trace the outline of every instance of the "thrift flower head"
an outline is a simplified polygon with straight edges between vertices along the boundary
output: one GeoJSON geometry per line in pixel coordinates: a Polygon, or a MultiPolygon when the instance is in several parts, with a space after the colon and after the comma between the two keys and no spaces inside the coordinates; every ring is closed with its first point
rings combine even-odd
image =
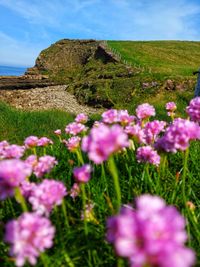
{"type": "Polygon", "coordinates": [[[34,190],[35,190],[37,185],[35,183],[31,182],[29,182],[25,180],[26,181],[23,181],[20,185],[21,194],[26,198],[29,198],[34,190]]]}
{"type": "Polygon", "coordinates": [[[117,125],[114,125],[111,127],[104,125],[100,125],[98,128],[94,127],[91,131],[89,136],[83,138],[83,140],[82,147],[83,151],[88,152],[88,157],[97,164],[99,164],[108,159],[109,156],[125,147],[128,147],[129,145],[128,137],[121,126],[117,125]]]}
{"type": "Polygon", "coordinates": [[[92,169],[90,165],[88,164],[86,164],[81,167],[77,167],[73,170],[73,174],[77,183],[86,183],[90,180],[90,176],[92,169]]]}
{"type": "Polygon", "coordinates": [[[54,131],[55,134],[59,136],[60,134],[61,136],[61,131],[62,130],[58,129],[54,131]]]}
{"type": "Polygon", "coordinates": [[[166,122],[162,121],[161,121],[156,120],[149,122],[145,124],[144,131],[145,138],[146,144],[150,144],[154,143],[157,139],[160,132],[163,132],[166,125],[166,122]]]}
{"type": "Polygon", "coordinates": [[[134,139],[134,141],[135,141],[141,144],[142,143],[146,142],[145,141],[144,137],[145,137],[143,129],[137,124],[132,126],[130,126],[132,125],[126,126],[125,131],[130,137],[134,139]]]}
{"type": "Polygon", "coordinates": [[[56,158],[48,155],[46,156],[40,157],[36,165],[34,166],[33,171],[35,175],[39,178],[40,178],[45,174],[51,171],[51,170],[57,163],[56,159],[54,159],[56,158]]]}
{"type": "Polygon", "coordinates": [[[37,156],[35,155],[31,155],[27,157],[25,161],[33,170],[34,168],[37,164],[38,163],[37,156]]]}
{"type": "Polygon", "coordinates": [[[63,183],[59,181],[54,180],[50,180],[44,179],[41,184],[37,185],[32,192],[30,198],[29,196],[29,201],[32,205],[33,210],[37,213],[42,215],[43,214],[47,215],[48,217],[50,213],[54,207],[61,204],[64,197],[67,194],[66,189],[63,183]]]}
{"type": "Polygon", "coordinates": [[[76,135],[87,130],[87,128],[85,127],[86,126],[80,123],[74,122],[69,124],[68,124],[65,129],[65,131],[67,134],[76,135]]]}
{"type": "Polygon", "coordinates": [[[155,116],[155,108],[149,104],[148,103],[144,103],[144,104],[139,105],[136,110],[136,114],[138,118],[142,120],[142,119],[146,119],[152,116],[155,116]]]}
{"type": "Polygon", "coordinates": [[[69,151],[73,152],[77,150],[78,147],[79,149],[80,145],[81,138],[77,136],[74,136],[70,138],[66,141],[65,139],[63,142],[65,144],[69,151]]]}
{"type": "Polygon", "coordinates": [[[18,159],[22,157],[23,156],[25,151],[25,147],[23,146],[21,146],[13,144],[14,145],[9,145],[4,147],[4,149],[0,150],[0,158],[5,159],[10,159],[14,158],[18,159]]]}
{"type": "Polygon", "coordinates": [[[119,110],[118,113],[118,122],[122,125],[124,126],[129,124],[134,121],[135,121],[135,116],[131,116],[129,115],[127,110],[119,110]]]}
{"type": "Polygon", "coordinates": [[[86,114],[82,113],[81,113],[77,115],[75,119],[75,122],[85,124],[88,120],[88,116],[86,114]]]}
{"type": "Polygon", "coordinates": [[[177,108],[176,104],[173,102],[169,102],[165,104],[167,105],[165,107],[167,108],[165,109],[172,112],[176,110],[177,108]]]}
{"type": "Polygon", "coordinates": [[[197,97],[191,100],[189,105],[186,109],[186,111],[190,117],[191,120],[199,123],[200,121],[200,97],[197,97]]]}
{"type": "Polygon", "coordinates": [[[74,183],[70,191],[70,196],[74,199],[79,195],[81,191],[80,186],[80,184],[76,183],[74,183]]]}
{"type": "Polygon", "coordinates": [[[130,206],[126,206],[121,209],[120,214],[109,218],[107,224],[108,229],[107,234],[107,238],[109,242],[113,243],[117,254],[122,257],[127,257],[132,267],[154,266],[165,267],[189,267],[193,265],[195,260],[194,252],[190,249],[186,248],[184,244],[187,239],[185,228],[185,220],[173,206],[166,206],[165,201],[156,196],[144,195],[137,198],[136,203],[136,209],[134,209],[130,206]]]}
{"type": "Polygon", "coordinates": [[[53,143],[53,141],[46,137],[43,137],[39,139],[38,142],[38,146],[46,147],[44,146],[46,146],[54,144],[53,143]]]}
{"type": "Polygon", "coordinates": [[[115,109],[111,109],[106,111],[102,114],[102,120],[104,123],[111,124],[118,122],[118,111],[115,109]]]}
{"type": "Polygon", "coordinates": [[[148,163],[158,166],[160,163],[160,157],[157,152],[158,151],[156,151],[150,146],[143,146],[145,147],[140,147],[137,149],[137,153],[136,155],[138,162],[148,163]]]}
{"type": "Polygon", "coordinates": [[[183,119],[178,118],[180,119],[173,120],[175,121],[167,128],[163,137],[159,138],[155,145],[156,149],[163,150],[167,152],[171,152],[175,153],[178,150],[184,151],[185,150],[189,147],[189,143],[191,140],[200,139],[200,126],[193,122],[183,119]]]}
{"type": "Polygon", "coordinates": [[[30,176],[32,171],[30,167],[24,162],[18,159],[7,159],[9,160],[4,160],[0,162],[0,198],[1,200],[14,195],[14,188],[19,186],[21,182],[22,182],[29,176],[30,176]]]}
{"type": "Polygon", "coordinates": [[[25,146],[28,148],[36,147],[38,143],[38,139],[39,141],[38,137],[34,136],[30,136],[26,138],[24,142],[25,146]]]}
{"type": "Polygon", "coordinates": [[[6,228],[5,241],[11,244],[10,255],[16,258],[16,266],[20,267],[24,265],[27,260],[31,265],[35,265],[37,262],[37,257],[47,249],[53,246],[53,241],[54,236],[55,232],[55,228],[52,225],[49,219],[42,217],[37,214],[33,213],[23,213],[17,220],[13,220],[7,223],[6,228]]]}

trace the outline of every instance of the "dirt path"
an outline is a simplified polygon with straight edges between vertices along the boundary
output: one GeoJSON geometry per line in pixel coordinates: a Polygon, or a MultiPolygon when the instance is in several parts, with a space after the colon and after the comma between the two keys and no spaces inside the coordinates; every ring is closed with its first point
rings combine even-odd
{"type": "Polygon", "coordinates": [[[39,88],[24,90],[19,89],[17,90],[6,90],[0,89],[0,100],[5,102],[16,108],[26,110],[32,110],[30,111],[36,110],[57,109],[66,111],[72,113],[77,114],[83,112],[87,114],[100,113],[104,110],[100,109],[96,109],[91,107],[85,106],[79,104],[74,96],[66,91],[65,92],[66,86],[64,85],[57,86],[50,86],[43,88],[39,88]]]}

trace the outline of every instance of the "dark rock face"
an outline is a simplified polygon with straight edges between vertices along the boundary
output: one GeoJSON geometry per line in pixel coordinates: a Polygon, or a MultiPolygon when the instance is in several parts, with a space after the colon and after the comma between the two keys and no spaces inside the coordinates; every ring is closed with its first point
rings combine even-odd
{"type": "Polygon", "coordinates": [[[36,79],[30,79],[24,76],[18,77],[2,77],[4,76],[0,77],[0,90],[2,89],[7,90],[22,89],[41,88],[52,85],[55,85],[55,83],[48,80],[36,79]]]}

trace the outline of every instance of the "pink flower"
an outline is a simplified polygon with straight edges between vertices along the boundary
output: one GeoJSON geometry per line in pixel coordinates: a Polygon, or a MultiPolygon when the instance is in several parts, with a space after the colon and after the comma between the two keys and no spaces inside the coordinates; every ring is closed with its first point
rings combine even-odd
{"type": "Polygon", "coordinates": [[[126,133],[137,142],[141,144],[145,142],[144,136],[145,137],[143,129],[137,124],[132,126],[131,125],[127,126],[126,125],[125,132],[126,133]]]}
{"type": "Polygon", "coordinates": [[[42,137],[38,140],[38,144],[36,145],[44,147],[50,145],[54,144],[53,143],[53,141],[46,137],[42,137]]]}
{"type": "Polygon", "coordinates": [[[152,150],[154,149],[150,146],[143,146],[145,147],[140,147],[137,149],[137,153],[136,155],[138,162],[150,163],[157,166],[160,164],[160,157],[157,152],[158,151],[152,150]]]}
{"type": "Polygon", "coordinates": [[[54,131],[55,134],[59,136],[60,134],[61,136],[61,131],[62,130],[58,129],[54,131]]]}
{"type": "Polygon", "coordinates": [[[80,188],[80,184],[76,183],[74,183],[70,191],[70,195],[74,200],[80,193],[81,189],[80,188]]]}
{"type": "Polygon", "coordinates": [[[74,168],[73,173],[74,176],[77,183],[86,183],[90,180],[90,176],[92,169],[90,165],[88,164],[83,165],[82,167],[78,167],[74,168]]]}
{"type": "Polygon", "coordinates": [[[28,148],[36,147],[38,143],[38,139],[39,140],[37,136],[30,136],[26,138],[24,142],[25,146],[28,148]]]}
{"type": "Polygon", "coordinates": [[[83,151],[88,152],[88,157],[97,164],[99,164],[108,159],[109,156],[125,147],[129,147],[128,135],[124,132],[122,127],[118,125],[114,125],[111,127],[105,125],[101,125],[97,128],[92,128],[92,129],[89,136],[88,137],[84,137],[83,140],[82,147],[83,151]]]}
{"type": "Polygon", "coordinates": [[[23,146],[21,146],[13,144],[14,145],[8,145],[1,149],[0,152],[0,158],[3,159],[10,159],[14,158],[18,159],[22,157],[23,156],[25,151],[25,147],[23,146]]]}
{"type": "Polygon", "coordinates": [[[63,140],[64,145],[65,144],[69,151],[73,152],[77,150],[78,147],[79,149],[80,145],[81,138],[77,136],[74,136],[70,138],[66,141],[67,140],[63,140]]]}
{"type": "Polygon", "coordinates": [[[171,112],[175,111],[177,108],[176,104],[173,102],[169,102],[165,104],[167,105],[165,107],[167,108],[165,109],[171,112]]]}
{"type": "Polygon", "coordinates": [[[149,122],[145,124],[144,131],[146,144],[151,144],[155,142],[157,140],[159,133],[163,132],[166,125],[166,122],[162,121],[155,120],[150,122],[149,122]]]}
{"type": "Polygon", "coordinates": [[[200,97],[197,97],[191,100],[189,105],[186,109],[186,111],[190,117],[191,120],[199,123],[200,121],[200,97]]]}
{"type": "Polygon", "coordinates": [[[50,213],[54,207],[61,204],[63,199],[67,194],[66,189],[63,183],[59,181],[44,179],[41,184],[37,185],[32,192],[30,198],[29,196],[29,201],[32,205],[33,210],[37,213],[41,215],[44,214],[48,217],[50,213]]]}
{"type": "Polygon", "coordinates": [[[31,182],[29,182],[25,180],[26,181],[23,181],[20,185],[21,194],[26,198],[29,198],[30,197],[32,193],[35,189],[37,185],[35,183],[31,182]]]}
{"type": "Polygon", "coordinates": [[[127,110],[119,110],[118,113],[118,122],[120,122],[120,124],[124,126],[134,121],[135,120],[135,116],[131,116],[129,115],[127,110]]]}
{"type": "Polygon", "coordinates": [[[32,169],[33,170],[35,166],[36,166],[38,162],[37,157],[36,155],[31,155],[27,157],[25,161],[32,169]]]}
{"type": "Polygon", "coordinates": [[[156,196],[144,195],[136,198],[136,209],[134,209],[128,205],[122,208],[119,215],[114,216],[108,219],[107,225],[108,229],[107,234],[107,238],[109,242],[113,243],[116,251],[119,256],[128,258],[131,266],[136,267],[150,266],[171,267],[189,267],[193,265],[195,260],[195,256],[193,251],[185,247],[184,244],[187,239],[185,228],[185,220],[173,206],[166,206],[165,201],[156,196]]]}
{"type": "Polygon", "coordinates": [[[76,135],[80,133],[84,132],[88,129],[85,127],[86,126],[80,123],[73,122],[73,123],[68,124],[65,129],[65,132],[68,134],[76,135]]]}
{"type": "Polygon", "coordinates": [[[26,178],[30,176],[32,171],[30,167],[24,162],[18,159],[7,159],[9,160],[4,160],[0,162],[0,198],[1,200],[14,195],[14,188],[19,186],[26,178]]]}
{"type": "Polygon", "coordinates": [[[185,150],[189,147],[189,143],[191,140],[200,139],[200,126],[194,122],[189,121],[189,120],[182,119],[178,118],[180,119],[175,119],[173,123],[166,129],[164,136],[158,139],[155,145],[156,149],[163,150],[167,152],[171,152],[175,153],[178,150],[184,151],[185,150]]]}
{"type": "Polygon", "coordinates": [[[102,119],[104,123],[112,124],[117,122],[118,120],[118,114],[117,110],[113,109],[112,109],[105,111],[102,115],[102,119]]]}
{"type": "Polygon", "coordinates": [[[45,174],[51,171],[51,170],[57,163],[56,159],[54,159],[56,158],[51,156],[45,155],[47,156],[40,157],[37,163],[33,168],[33,171],[36,176],[36,177],[41,178],[45,174]]]}
{"type": "Polygon", "coordinates": [[[146,103],[139,105],[136,110],[136,114],[139,119],[146,119],[152,116],[155,116],[155,111],[154,107],[148,104],[149,103],[146,103]]]}
{"type": "Polygon", "coordinates": [[[75,119],[75,122],[85,124],[88,120],[88,116],[86,114],[82,113],[81,113],[77,115],[75,119]]]}
{"type": "Polygon", "coordinates": [[[24,265],[26,260],[32,265],[35,265],[37,261],[37,257],[42,253],[48,248],[52,247],[53,243],[54,233],[55,235],[55,229],[52,225],[49,219],[40,216],[34,213],[23,213],[17,220],[13,220],[7,223],[6,228],[5,241],[11,244],[10,254],[16,258],[16,266],[20,267],[24,265]]]}

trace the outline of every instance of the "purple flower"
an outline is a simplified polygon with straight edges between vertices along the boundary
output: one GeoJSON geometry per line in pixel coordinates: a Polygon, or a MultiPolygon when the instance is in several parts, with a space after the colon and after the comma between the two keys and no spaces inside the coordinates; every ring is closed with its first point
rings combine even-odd
{"type": "Polygon", "coordinates": [[[81,189],[80,188],[80,184],[76,183],[74,183],[70,191],[70,195],[74,200],[80,193],[81,189]]]}
{"type": "Polygon", "coordinates": [[[131,266],[136,267],[150,266],[171,267],[188,267],[193,265],[195,260],[195,256],[193,251],[185,247],[184,244],[187,239],[185,228],[185,220],[173,206],[166,206],[165,201],[156,196],[144,195],[137,198],[136,203],[136,209],[134,209],[130,206],[126,206],[121,209],[120,214],[109,218],[107,224],[108,229],[107,234],[107,238],[109,242],[113,243],[116,251],[119,256],[128,258],[131,266]]]}
{"type": "Polygon", "coordinates": [[[199,125],[194,122],[192,122],[188,120],[177,118],[179,119],[175,119],[173,123],[167,128],[163,137],[159,138],[155,144],[156,149],[163,150],[167,152],[171,152],[175,153],[178,150],[184,151],[185,150],[189,147],[189,143],[191,140],[200,139],[200,129],[199,125]]]}
{"type": "Polygon", "coordinates": [[[58,129],[54,131],[55,134],[59,136],[61,135],[61,131],[62,130],[58,129]]]}
{"type": "Polygon", "coordinates": [[[139,105],[136,110],[136,114],[138,118],[142,120],[142,119],[146,119],[152,116],[155,116],[155,111],[154,107],[147,103],[145,103],[140,105],[139,105]]]}
{"type": "Polygon", "coordinates": [[[167,108],[165,109],[171,112],[175,111],[177,108],[176,104],[173,102],[169,102],[165,104],[167,105],[165,107],[167,108]]]}
{"type": "Polygon", "coordinates": [[[23,146],[21,146],[13,144],[14,145],[5,145],[4,147],[0,148],[0,158],[3,159],[10,159],[14,158],[18,159],[22,157],[23,156],[25,151],[25,147],[23,146]]]}
{"type": "Polygon", "coordinates": [[[67,134],[76,135],[80,133],[85,132],[87,130],[86,126],[80,123],[74,122],[69,124],[68,124],[65,129],[65,131],[67,134]]]}
{"type": "Polygon", "coordinates": [[[106,111],[102,114],[102,119],[104,123],[111,124],[116,123],[118,120],[118,111],[115,109],[111,109],[106,111]]]}
{"type": "Polygon", "coordinates": [[[150,146],[143,146],[145,147],[140,147],[137,149],[137,153],[136,155],[138,162],[150,163],[151,164],[158,166],[160,163],[160,157],[157,152],[158,151],[156,151],[150,146]]]}
{"type": "Polygon", "coordinates": [[[74,176],[77,183],[86,183],[90,180],[90,176],[92,169],[90,165],[88,164],[87,164],[83,165],[84,166],[74,168],[73,173],[74,176]]]}
{"type": "Polygon", "coordinates": [[[156,120],[149,122],[145,124],[144,131],[145,138],[146,144],[150,144],[154,143],[157,139],[160,132],[163,132],[166,125],[166,122],[162,121],[161,121],[156,120]]]}
{"type": "Polygon", "coordinates": [[[66,189],[63,183],[59,181],[53,180],[49,180],[45,179],[42,183],[34,187],[29,198],[29,201],[32,205],[33,210],[37,213],[41,215],[44,214],[48,217],[50,213],[54,207],[61,204],[63,199],[67,194],[66,189]]]}
{"type": "Polygon", "coordinates": [[[69,151],[73,152],[77,150],[78,147],[79,149],[80,145],[81,138],[77,136],[74,136],[70,138],[66,141],[67,140],[63,140],[64,145],[65,144],[69,151]]]}
{"type": "Polygon", "coordinates": [[[83,140],[82,147],[83,151],[88,152],[88,157],[97,164],[99,164],[108,159],[109,156],[125,147],[128,147],[129,145],[128,137],[121,126],[117,125],[114,125],[111,127],[105,125],[101,125],[97,128],[92,128],[92,129],[89,136],[83,138],[83,140]]]}
{"type": "Polygon", "coordinates": [[[37,164],[38,163],[37,156],[35,155],[31,155],[27,157],[25,161],[33,170],[34,168],[37,164]]]}
{"type": "Polygon", "coordinates": [[[39,140],[37,136],[30,136],[26,138],[24,142],[25,146],[28,148],[32,148],[37,146],[38,142],[38,140],[39,140]]]}
{"type": "Polygon", "coordinates": [[[125,131],[130,137],[134,139],[134,141],[135,141],[141,144],[145,142],[144,136],[145,137],[143,129],[137,124],[132,126],[131,125],[127,126],[126,125],[125,131]]]}
{"type": "Polygon", "coordinates": [[[77,115],[75,119],[75,122],[85,124],[88,120],[88,116],[86,114],[82,113],[81,113],[77,115]]]}
{"type": "Polygon", "coordinates": [[[32,171],[30,167],[24,162],[18,159],[7,159],[9,160],[4,160],[0,162],[0,199],[2,200],[10,196],[14,196],[14,188],[19,186],[26,178],[30,176],[32,171]]]}
{"type": "Polygon", "coordinates": [[[55,229],[52,225],[49,219],[42,217],[37,214],[33,213],[24,213],[17,220],[13,220],[7,223],[6,228],[5,241],[11,244],[10,254],[16,258],[16,266],[23,266],[27,260],[31,265],[35,265],[37,262],[37,257],[42,253],[48,248],[52,247],[53,243],[54,233],[55,235],[55,229]]]}
{"type": "Polygon", "coordinates": [[[39,178],[41,178],[45,174],[51,171],[51,170],[57,163],[56,159],[54,159],[56,158],[48,155],[45,156],[41,157],[40,157],[37,163],[33,168],[33,171],[35,175],[39,178]]]}
{"type": "Polygon", "coordinates": [[[53,141],[46,137],[41,137],[38,141],[37,145],[43,147],[50,145],[54,144],[53,143],[53,141]]]}
{"type": "Polygon", "coordinates": [[[191,100],[189,105],[186,109],[186,111],[190,117],[191,120],[199,123],[200,121],[200,97],[197,97],[191,100]]]}
{"type": "Polygon", "coordinates": [[[135,121],[135,116],[131,116],[129,115],[127,110],[119,110],[118,113],[118,122],[122,125],[124,126],[127,125],[132,122],[135,121]]]}
{"type": "Polygon", "coordinates": [[[26,198],[29,198],[30,197],[32,193],[35,189],[37,185],[35,183],[26,181],[23,181],[20,185],[21,194],[26,198]]]}

